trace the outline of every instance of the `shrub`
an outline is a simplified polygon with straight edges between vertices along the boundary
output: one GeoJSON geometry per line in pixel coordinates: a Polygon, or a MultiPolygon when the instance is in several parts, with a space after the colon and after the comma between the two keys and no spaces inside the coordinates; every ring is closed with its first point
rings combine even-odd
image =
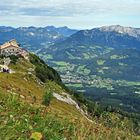
{"type": "Polygon", "coordinates": [[[34,66],[35,64],[35,69],[36,75],[41,81],[45,83],[47,80],[51,80],[56,82],[60,84],[62,83],[61,80],[60,76],[54,69],[50,67],[46,64],[45,63],[44,61],[37,56],[33,54],[30,54],[30,61],[34,66]]]}
{"type": "Polygon", "coordinates": [[[48,106],[49,106],[50,103],[53,97],[52,92],[48,91],[50,92],[45,92],[44,96],[43,97],[43,105],[48,106]]]}
{"type": "Polygon", "coordinates": [[[11,60],[12,65],[13,64],[17,64],[16,63],[19,57],[14,55],[10,55],[12,56],[9,56],[11,60]]]}

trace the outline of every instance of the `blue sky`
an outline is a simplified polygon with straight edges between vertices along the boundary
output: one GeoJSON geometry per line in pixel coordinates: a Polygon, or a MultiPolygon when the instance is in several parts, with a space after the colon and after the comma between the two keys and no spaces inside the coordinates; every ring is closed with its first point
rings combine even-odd
{"type": "Polygon", "coordinates": [[[58,27],[61,26],[67,26],[72,28],[83,29],[91,28],[96,27],[108,25],[112,25],[119,24],[125,26],[129,26],[136,27],[140,28],[140,0],[0,0],[0,25],[3,26],[12,26],[16,27],[23,26],[44,26],[53,25],[58,27]]]}

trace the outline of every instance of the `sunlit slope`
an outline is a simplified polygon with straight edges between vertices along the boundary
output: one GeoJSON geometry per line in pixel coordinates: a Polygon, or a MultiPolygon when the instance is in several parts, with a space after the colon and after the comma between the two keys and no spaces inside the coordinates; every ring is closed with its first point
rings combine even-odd
{"type": "MultiPolygon", "coordinates": [[[[53,97],[49,105],[45,107],[42,103],[44,99],[44,93],[48,92],[55,93],[59,95],[64,96],[65,99],[67,95],[65,86],[61,82],[61,80],[57,72],[52,69],[45,64],[38,57],[30,55],[32,56],[28,61],[21,57],[15,58],[11,58],[12,61],[9,67],[14,73],[0,73],[0,135],[0,139],[3,140],[18,139],[23,140],[30,139],[41,140],[41,138],[47,140],[47,139],[58,140],[66,139],[71,140],[85,140],[104,139],[108,140],[122,139],[139,139],[129,127],[131,126],[131,122],[127,118],[122,121],[119,116],[120,115],[108,113],[108,117],[111,122],[110,127],[109,126],[109,122],[106,122],[109,127],[105,126],[104,118],[100,117],[100,118],[96,117],[88,119],[87,116],[77,109],[75,105],[62,101],[58,100],[57,98],[53,97]],[[43,69],[43,70],[35,70],[38,65],[43,69]],[[117,122],[119,125],[119,122],[122,123],[121,127],[116,124],[117,122]],[[47,69],[48,73],[43,72],[47,69]],[[45,76],[39,75],[43,73],[45,76]]],[[[73,96],[69,95],[71,98],[73,101],[73,96]]]]}

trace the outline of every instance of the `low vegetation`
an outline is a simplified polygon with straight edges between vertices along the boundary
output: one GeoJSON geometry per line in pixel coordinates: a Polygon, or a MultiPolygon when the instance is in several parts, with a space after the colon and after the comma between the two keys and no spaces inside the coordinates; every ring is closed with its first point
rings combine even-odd
{"type": "Polygon", "coordinates": [[[45,92],[44,96],[43,97],[43,103],[42,101],[43,105],[48,106],[49,106],[51,101],[53,97],[52,92],[48,91],[50,92],[45,92]]]}
{"type": "Polygon", "coordinates": [[[54,113],[47,108],[41,105],[35,106],[36,105],[33,106],[25,102],[20,101],[18,97],[14,95],[10,95],[6,96],[0,93],[1,98],[0,103],[0,137],[2,140],[5,139],[9,140],[14,139],[21,139],[28,140],[30,139],[41,140],[42,137],[45,140],[51,139],[54,140],[60,140],[64,139],[73,140],[87,140],[91,139],[92,140],[96,139],[105,140],[126,139],[130,140],[135,139],[133,140],[137,140],[140,138],[131,130],[129,130],[130,126],[133,125],[129,120],[125,119],[120,121],[120,117],[114,114],[106,114],[105,118],[103,118],[103,116],[99,118],[99,117],[94,116],[93,121],[94,122],[90,122],[84,118],[80,117],[74,119],[68,119],[67,115],[62,115],[55,113],[57,112],[54,113]]]}
{"type": "Polygon", "coordinates": [[[35,67],[36,76],[43,82],[46,82],[46,80],[53,80],[57,82],[61,82],[61,80],[59,74],[52,68],[46,65],[44,61],[42,60],[37,56],[33,54],[30,54],[30,61],[35,67]]]}
{"type": "Polygon", "coordinates": [[[0,135],[0,139],[5,140],[33,140],[31,139],[40,140],[42,139],[47,140],[96,140],[119,140],[123,139],[134,140],[139,140],[139,127],[138,118],[124,115],[110,107],[102,108],[102,106],[96,102],[92,102],[88,99],[85,99],[82,95],[78,94],[72,94],[72,98],[74,98],[83,110],[88,113],[87,116],[83,114],[72,105],[58,100],[52,96],[53,91],[54,92],[62,95],[62,92],[67,92],[63,85],[59,76],[58,77],[54,69],[50,69],[42,60],[32,54],[30,61],[25,60],[22,58],[17,59],[15,63],[11,63],[9,67],[16,72],[11,74],[5,73],[0,73],[0,135]],[[41,78],[37,74],[44,71],[36,71],[37,65],[44,68],[51,72],[46,73],[45,77],[45,81],[41,81],[41,78]]]}

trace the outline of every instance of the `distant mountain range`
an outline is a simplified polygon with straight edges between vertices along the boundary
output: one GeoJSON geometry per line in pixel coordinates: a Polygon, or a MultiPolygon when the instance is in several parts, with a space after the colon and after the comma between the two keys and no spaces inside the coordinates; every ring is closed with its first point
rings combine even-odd
{"type": "Polygon", "coordinates": [[[118,107],[122,108],[127,111],[129,110],[131,105],[131,112],[139,112],[139,105],[140,99],[139,95],[140,87],[140,28],[125,27],[118,25],[114,25],[112,26],[105,26],[98,28],[94,28],[90,30],[74,30],[67,27],[63,27],[57,28],[53,26],[43,27],[45,28],[27,27],[14,28],[10,27],[0,27],[0,42],[1,44],[6,41],[14,38],[18,40],[22,45],[26,49],[33,52],[45,60],[45,62],[57,70],[61,75],[63,82],[73,89],[82,92],[91,97],[95,100],[99,101],[104,104],[114,105],[118,107]]]}
{"type": "Polygon", "coordinates": [[[66,26],[62,27],[55,28],[57,27],[54,26],[47,26],[46,28],[48,29],[46,30],[58,32],[59,33],[65,37],[68,37],[77,32],[79,30],[74,29],[71,29],[66,26]]]}
{"type": "Polygon", "coordinates": [[[100,28],[96,28],[89,30],[82,30],[74,34],[62,42],[55,44],[56,47],[60,46],[62,50],[63,45],[64,46],[66,50],[66,46],[68,48],[71,46],[79,46],[83,45],[86,46],[93,45],[106,46],[116,48],[135,48],[140,49],[140,29],[136,28],[127,27],[123,27],[118,25],[114,26],[105,26],[100,28]]]}
{"type": "Polygon", "coordinates": [[[140,65],[139,61],[140,57],[140,29],[128,27],[124,27],[117,25],[116,26],[112,26],[90,29],[92,30],[82,30],[77,32],[69,37],[63,41],[56,43],[48,48],[47,50],[44,48],[39,51],[38,54],[42,54],[43,53],[42,57],[47,55],[50,54],[52,55],[52,60],[45,59],[49,62],[51,63],[54,61],[66,61],[69,63],[75,64],[76,65],[80,64],[85,66],[90,70],[90,74],[97,75],[107,78],[111,78],[119,80],[119,79],[123,80],[140,80],[140,69],[139,65],[140,65]],[[99,59],[104,59],[105,62],[101,65],[105,67],[110,67],[110,70],[105,70],[101,72],[98,72],[100,68],[99,67],[96,62],[99,59]],[[123,68],[118,64],[120,63],[124,63],[123,68]],[[134,70],[135,72],[133,75],[129,73],[133,73],[134,70]],[[125,69],[124,67],[125,64],[125,69]]]}
{"type": "Polygon", "coordinates": [[[105,26],[98,28],[94,28],[90,30],[80,30],[80,31],[66,27],[67,26],[57,28],[53,26],[41,27],[32,27],[34,26],[28,27],[22,27],[16,28],[10,27],[0,26],[0,42],[1,44],[5,42],[14,38],[15,38],[25,46],[25,49],[28,45],[29,42],[31,45],[35,45],[34,47],[37,49],[35,44],[40,45],[42,46],[55,44],[55,46],[63,46],[68,48],[69,46],[90,45],[94,45],[109,46],[115,48],[121,47],[122,48],[139,48],[140,38],[140,30],[139,28],[125,27],[118,25],[114,25],[112,26],[105,26]]]}
{"type": "Polygon", "coordinates": [[[77,30],[71,29],[65,26],[66,27],[61,27],[57,28],[53,26],[49,26],[42,28],[44,27],[32,27],[34,26],[28,27],[22,27],[16,28],[10,27],[0,26],[0,44],[4,44],[3,43],[14,38],[23,45],[26,49],[32,50],[36,51],[34,50],[40,49],[40,47],[42,47],[47,46],[56,42],[64,40],[67,37],[71,35],[76,32],[77,32],[77,30]],[[30,43],[30,47],[29,45],[30,43]]]}

